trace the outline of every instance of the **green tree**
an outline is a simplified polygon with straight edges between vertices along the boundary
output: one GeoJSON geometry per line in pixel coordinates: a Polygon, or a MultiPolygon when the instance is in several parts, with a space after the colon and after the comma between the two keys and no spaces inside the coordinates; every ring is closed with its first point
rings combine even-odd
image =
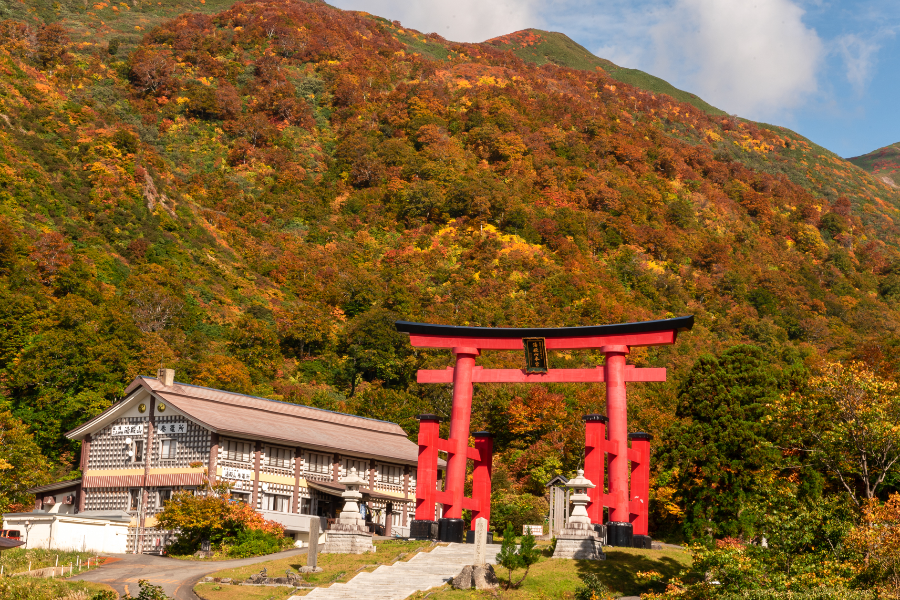
{"type": "Polygon", "coordinates": [[[7,383],[10,393],[13,412],[31,427],[40,446],[53,458],[67,451],[74,452],[78,445],[65,439],[64,433],[103,411],[120,395],[139,343],[139,332],[129,316],[110,304],[97,305],[82,297],[70,293],[55,305],[43,330],[30,338],[28,345],[20,351],[7,383]]]}
{"type": "Polygon", "coordinates": [[[516,534],[512,524],[508,524],[504,532],[500,551],[497,555],[497,564],[508,570],[508,577],[504,589],[519,588],[527,576],[531,566],[539,560],[540,553],[535,546],[535,539],[530,531],[522,537],[520,546],[516,546],[516,534]],[[513,571],[523,568],[526,570],[519,579],[514,582],[512,577],[513,571]]]}
{"type": "Polygon", "coordinates": [[[393,323],[401,317],[393,312],[379,308],[375,308],[355,317],[348,327],[339,345],[339,353],[341,357],[341,373],[340,378],[345,386],[349,388],[350,396],[354,395],[359,384],[363,381],[381,381],[387,386],[402,387],[411,380],[415,363],[414,355],[407,336],[396,331],[393,323]]]}
{"type": "Polygon", "coordinates": [[[0,513],[21,511],[30,507],[34,497],[25,491],[29,488],[50,482],[50,463],[43,455],[25,425],[8,411],[0,411],[0,513]]]}
{"type": "Polygon", "coordinates": [[[886,478],[900,461],[900,388],[893,382],[880,377],[862,363],[852,362],[846,365],[835,363],[828,364],[822,373],[811,379],[807,390],[782,395],[772,400],[773,423],[779,424],[795,443],[805,448],[835,478],[860,507],[864,500],[873,499],[881,489],[886,478]]]}
{"type": "Polygon", "coordinates": [[[756,346],[740,345],[726,350],[720,357],[703,356],[694,365],[679,389],[676,416],[681,420],[669,427],[664,436],[661,462],[666,468],[677,469],[674,484],[676,501],[684,508],[684,531],[689,537],[736,536],[752,536],[755,529],[754,512],[746,510],[755,504],[777,465],[779,454],[766,438],[766,426],[762,423],[766,404],[776,398],[778,382],[772,372],[771,362],[756,346]]]}
{"type": "Polygon", "coordinates": [[[278,336],[273,325],[265,321],[246,315],[241,318],[230,336],[228,344],[229,349],[234,356],[247,366],[249,370],[254,383],[268,381],[275,377],[283,359],[280,348],[278,336]]]}

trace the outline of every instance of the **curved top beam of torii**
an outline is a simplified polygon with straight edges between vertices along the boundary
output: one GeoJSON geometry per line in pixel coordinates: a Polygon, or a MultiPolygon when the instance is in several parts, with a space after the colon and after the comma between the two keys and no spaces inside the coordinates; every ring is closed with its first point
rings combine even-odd
{"type": "Polygon", "coordinates": [[[395,326],[398,331],[410,334],[412,346],[436,348],[471,347],[487,350],[522,350],[522,338],[543,337],[548,350],[598,348],[611,345],[646,346],[673,344],[679,331],[689,331],[693,325],[695,318],[691,315],[676,318],[630,323],[578,327],[538,328],[470,327],[396,321],[395,326]]]}

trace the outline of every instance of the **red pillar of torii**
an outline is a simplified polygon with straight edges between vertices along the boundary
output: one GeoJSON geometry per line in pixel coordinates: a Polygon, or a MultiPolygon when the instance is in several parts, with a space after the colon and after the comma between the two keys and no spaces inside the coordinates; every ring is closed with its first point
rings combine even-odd
{"type": "Polygon", "coordinates": [[[433,415],[421,415],[420,420],[416,518],[411,529],[412,537],[428,537],[435,522],[435,503],[443,504],[443,516],[438,525],[441,541],[463,541],[462,509],[470,509],[475,515],[490,518],[490,479],[492,444],[489,433],[476,433],[476,448],[468,446],[473,383],[607,383],[607,416],[587,415],[585,476],[598,486],[592,490],[588,510],[593,523],[603,523],[603,506],[609,507],[609,540],[615,545],[631,545],[632,532],[643,537],[647,534],[647,488],[649,484],[649,435],[632,433],[632,448],[628,447],[626,386],[628,382],[665,381],[665,368],[636,368],[625,363],[631,347],[674,344],[679,331],[689,330],[693,324],[693,315],[673,319],[610,325],[562,328],[497,328],[449,326],[399,321],[395,324],[398,331],[408,333],[413,347],[449,348],[456,357],[456,365],[443,370],[419,370],[418,383],[453,383],[453,399],[449,440],[439,438],[439,419],[433,415]],[[547,350],[598,349],[606,355],[605,365],[591,369],[549,369],[543,373],[529,373],[522,369],[484,369],[474,364],[482,350],[523,350],[525,339],[541,339],[547,350]],[[436,490],[438,451],[448,453],[445,490],[436,490]],[[465,498],[464,491],[468,459],[475,461],[472,498],[465,498]],[[604,456],[609,456],[608,494],[604,492],[604,456]],[[629,492],[629,463],[632,469],[629,492]]]}

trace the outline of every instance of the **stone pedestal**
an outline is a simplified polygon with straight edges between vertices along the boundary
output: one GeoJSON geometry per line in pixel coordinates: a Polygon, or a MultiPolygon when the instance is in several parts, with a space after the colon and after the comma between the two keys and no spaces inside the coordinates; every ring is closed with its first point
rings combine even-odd
{"type": "Polygon", "coordinates": [[[367,530],[365,522],[360,513],[358,503],[362,496],[358,489],[368,482],[357,475],[355,467],[347,477],[339,480],[348,489],[341,495],[345,500],[345,504],[339,518],[327,531],[327,538],[321,553],[350,553],[359,554],[376,551],[373,542],[373,534],[367,530]]]}
{"type": "Polygon", "coordinates": [[[330,528],[327,533],[327,539],[321,552],[326,553],[344,553],[361,554],[369,552],[375,552],[375,548],[372,541],[373,537],[371,533],[351,530],[345,531],[330,528]]]}
{"type": "Polygon", "coordinates": [[[582,523],[571,523],[563,529],[557,537],[556,545],[553,558],[597,560],[604,560],[606,555],[602,552],[603,540],[602,535],[596,531],[593,526],[587,526],[582,523]]]}
{"type": "Polygon", "coordinates": [[[606,559],[601,549],[606,539],[602,527],[599,531],[591,522],[586,510],[586,506],[590,499],[586,491],[596,486],[585,478],[583,470],[578,470],[576,477],[565,485],[573,490],[570,499],[574,506],[566,526],[557,536],[557,540],[553,558],[600,560],[606,559]]]}

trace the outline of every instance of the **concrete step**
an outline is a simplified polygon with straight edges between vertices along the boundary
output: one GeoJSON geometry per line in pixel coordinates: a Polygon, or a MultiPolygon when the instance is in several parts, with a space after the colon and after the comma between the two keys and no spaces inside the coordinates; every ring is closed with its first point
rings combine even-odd
{"type": "MultiPolygon", "coordinates": [[[[327,588],[317,588],[305,597],[328,599],[401,600],[417,592],[440,586],[457,575],[465,565],[471,564],[474,557],[474,546],[462,544],[452,544],[448,546],[437,546],[429,552],[416,554],[408,562],[398,562],[392,565],[381,565],[371,572],[359,573],[346,583],[336,583],[327,588]]],[[[489,563],[496,564],[496,556],[500,548],[499,544],[487,546],[486,558],[489,563]]],[[[299,596],[293,596],[287,600],[301,600],[299,596]]]]}

